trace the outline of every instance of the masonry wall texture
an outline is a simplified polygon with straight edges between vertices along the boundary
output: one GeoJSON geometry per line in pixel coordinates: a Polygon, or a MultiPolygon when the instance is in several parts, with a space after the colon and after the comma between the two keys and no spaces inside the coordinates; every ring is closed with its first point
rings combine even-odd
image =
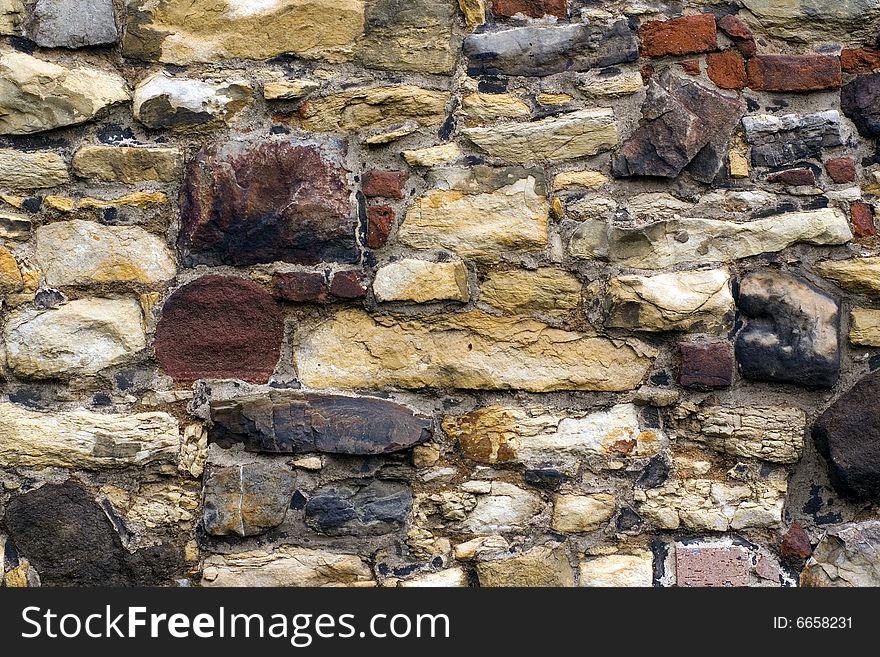
{"type": "Polygon", "coordinates": [[[880,586],[880,251],[875,210],[880,204],[880,2],[540,0],[93,0],[5,0],[0,5],[0,579],[4,586],[76,585],[317,586],[880,586]]]}

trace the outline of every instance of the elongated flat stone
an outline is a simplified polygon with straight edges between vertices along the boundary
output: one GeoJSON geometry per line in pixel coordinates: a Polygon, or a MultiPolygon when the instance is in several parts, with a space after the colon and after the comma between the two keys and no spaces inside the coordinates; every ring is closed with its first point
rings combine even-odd
{"type": "Polygon", "coordinates": [[[338,554],[318,549],[291,547],[281,547],[271,552],[257,551],[226,555],[212,555],[205,560],[201,586],[228,587],[270,587],[275,586],[302,587],[371,585],[374,580],[369,566],[358,556],[347,554],[338,554]]]}

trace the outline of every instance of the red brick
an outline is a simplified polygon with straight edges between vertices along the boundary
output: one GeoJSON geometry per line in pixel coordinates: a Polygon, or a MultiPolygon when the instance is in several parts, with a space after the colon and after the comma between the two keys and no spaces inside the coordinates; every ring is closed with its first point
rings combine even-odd
{"type": "Polygon", "coordinates": [[[333,296],[343,299],[357,299],[366,296],[367,287],[365,282],[365,278],[363,273],[357,270],[350,270],[337,272],[333,277],[330,287],[330,291],[333,296]]]}
{"type": "Polygon", "coordinates": [[[733,48],[719,53],[709,53],[706,58],[708,77],[719,87],[725,89],[743,89],[747,83],[745,64],[741,53],[733,48]]]}
{"type": "Polygon", "coordinates": [[[791,186],[811,186],[816,184],[816,179],[813,170],[807,167],[799,167],[785,170],[773,173],[767,176],[767,181],[771,183],[781,184],[791,186]]]}
{"type": "Polygon", "coordinates": [[[642,52],[643,56],[656,57],[671,55],[695,54],[713,51],[717,49],[717,35],[715,19],[711,14],[692,15],[665,21],[648,21],[639,28],[639,35],[642,45],[642,52]]]}
{"type": "Polygon", "coordinates": [[[317,272],[287,272],[283,273],[276,273],[273,277],[273,296],[277,299],[295,302],[313,302],[324,303],[327,298],[327,287],[324,274],[317,272]]]}
{"type": "Polygon", "coordinates": [[[738,546],[714,546],[684,545],[678,544],[676,548],[676,569],[677,585],[681,587],[746,587],[749,583],[750,559],[748,549],[738,546]]]}
{"type": "Polygon", "coordinates": [[[880,50],[869,48],[855,48],[851,49],[843,49],[840,55],[841,67],[844,72],[858,74],[869,74],[880,70],[880,50]]]}
{"type": "Polygon", "coordinates": [[[718,21],[718,27],[729,37],[741,54],[747,57],[755,56],[757,49],[757,45],[754,37],[748,27],[738,16],[732,15],[726,15],[718,21]]]}
{"type": "Polygon", "coordinates": [[[701,67],[699,59],[690,59],[678,63],[685,73],[689,75],[699,75],[701,71],[701,67]]]}
{"type": "Polygon", "coordinates": [[[856,175],[855,161],[851,158],[845,157],[830,159],[825,162],[825,168],[827,173],[834,183],[840,184],[854,182],[856,175]]]}
{"type": "Polygon", "coordinates": [[[780,549],[780,553],[784,561],[791,565],[802,565],[805,560],[812,554],[812,548],[809,537],[803,528],[798,522],[794,522],[788,531],[782,538],[780,549]]]}
{"type": "Polygon", "coordinates": [[[856,202],[851,204],[850,208],[851,212],[851,222],[854,236],[858,238],[872,237],[878,233],[874,222],[874,211],[872,205],[862,202],[856,202]]]}
{"type": "Polygon", "coordinates": [[[747,66],[749,85],[752,89],[764,91],[815,91],[839,88],[841,84],[841,75],[840,58],[836,56],[818,55],[759,55],[750,59],[747,66]]]}
{"type": "Polygon", "coordinates": [[[394,210],[389,206],[382,205],[380,206],[372,206],[367,208],[367,216],[368,222],[367,239],[368,247],[374,249],[383,247],[387,242],[394,223],[395,215],[394,210]]]}
{"type": "Polygon", "coordinates": [[[400,199],[404,198],[404,187],[409,176],[407,172],[393,171],[384,171],[374,170],[365,173],[363,178],[362,189],[365,196],[370,197],[383,197],[387,198],[400,199]]]}
{"type": "Polygon", "coordinates": [[[552,15],[563,18],[567,16],[567,0],[493,0],[493,10],[496,16],[506,17],[510,17],[520,13],[532,17],[539,18],[545,15],[552,15]]]}
{"type": "Polygon", "coordinates": [[[731,345],[727,342],[680,342],[679,347],[681,362],[679,373],[679,384],[686,387],[705,388],[720,388],[730,386],[732,382],[734,366],[734,359],[731,345]]]}

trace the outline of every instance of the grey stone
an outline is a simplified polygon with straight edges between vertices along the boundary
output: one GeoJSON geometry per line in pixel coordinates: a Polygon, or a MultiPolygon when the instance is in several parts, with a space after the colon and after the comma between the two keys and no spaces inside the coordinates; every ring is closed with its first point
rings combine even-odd
{"type": "Polygon", "coordinates": [[[293,473],[282,464],[247,463],[242,465],[211,469],[206,478],[204,488],[203,518],[206,532],[213,535],[223,535],[254,536],[280,525],[284,520],[294,492],[295,480],[293,473]]]}
{"type": "Polygon", "coordinates": [[[840,114],[835,109],[809,114],[789,114],[777,116],[767,115],[745,116],[742,121],[747,141],[751,146],[752,165],[773,167],[791,164],[803,159],[821,157],[824,148],[842,145],[841,125],[840,114]]]}
{"type": "Polygon", "coordinates": [[[48,47],[80,48],[86,46],[110,44],[118,42],[119,34],[115,21],[112,0],[87,0],[37,0],[28,32],[31,39],[41,46],[48,47]]]}
{"type": "Polygon", "coordinates": [[[394,532],[402,527],[411,512],[413,499],[411,489],[403,483],[389,481],[373,480],[368,483],[361,481],[342,482],[321,488],[314,492],[305,506],[305,516],[307,524],[319,532],[335,535],[379,535],[394,532]]]}
{"type": "Polygon", "coordinates": [[[862,522],[849,524],[829,530],[821,539],[806,564],[801,576],[801,586],[818,587],[880,587],[880,561],[877,557],[880,546],[880,522],[872,520],[862,522]]]}
{"type": "Polygon", "coordinates": [[[604,28],[596,28],[583,24],[520,27],[506,30],[471,34],[464,39],[463,52],[468,59],[469,75],[505,75],[544,76],[567,71],[583,71],[596,67],[604,67],[616,64],[636,61],[638,57],[638,43],[634,34],[624,19],[604,28]]]}

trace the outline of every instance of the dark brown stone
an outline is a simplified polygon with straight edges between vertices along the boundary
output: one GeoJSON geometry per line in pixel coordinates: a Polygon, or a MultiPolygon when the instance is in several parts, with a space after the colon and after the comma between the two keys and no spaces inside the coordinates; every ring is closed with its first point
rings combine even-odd
{"type": "Polygon", "coordinates": [[[701,65],[700,60],[696,59],[690,59],[677,63],[686,74],[694,76],[699,75],[701,71],[701,65]]]}
{"type": "Polygon", "coordinates": [[[280,525],[284,520],[295,489],[295,479],[292,472],[282,463],[273,462],[272,464],[250,463],[228,467],[212,468],[206,477],[204,487],[203,516],[205,531],[212,535],[256,536],[280,525]]]}
{"type": "Polygon", "coordinates": [[[725,89],[741,89],[745,87],[747,81],[746,76],[745,63],[740,52],[734,49],[730,49],[719,53],[709,53],[706,58],[708,77],[719,87],[725,89]]]}
{"type": "Polygon", "coordinates": [[[717,49],[717,35],[715,18],[710,14],[702,14],[693,16],[687,16],[665,21],[648,21],[639,28],[638,35],[642,45],[641,52],[643,56],[658,57],[669,55],[678,55],[695,54],[713,51],[717,49]]]}
{"type": "Polygon", "coordinates": [[[364,274],[358,270],[349,270],[335,273],[332,279],[330,287],[330,293],[334,296],[341,299],[357,299],[365,297],[367,292],[367,286],[364,274]]]}
{"type": "Polygon", "coordinates": [[[805,92],[835,89],[841,87],[841,66],[839,57],[826,55],[758,55],[749,59],[747,68],[750,88],[762,91],[797,92],[805,92]]]}
{"type": "Polygon", "coordinates": [[[845,157],[829,159],[825,163],[825,168],[827,173],[834,183],[839,184],[849,183],[854,181],[856,176],[856,170],[855,161],[851,158],[845,157]]]}
{"type": "Polygon", "coordinates": [[[733,350],[729,342],[680,342],[679,347],[681,362],[679,377],[679,384],[686,387],[703,388],[723,388],[731,385],[733,376],[734,364],[733,350]]]}
{"type": "Polygon", "coordinates": [[[240,278],[209,275],[198,279],[175,291],[166,301],[156,331],[155,350],[161,369],[178,381],[192,381],[202,378],[235,378],[253,382],[266,382],[271,375],[279,358],[284,329],[282,316],[278,305],[264,289],[253,282],[240,278]]]}
{"type": "Polygon", "coordinates": [[[880,69],[880,50],[872,48],[846,48],[841,51],[840,56],[842,71],[855,74],[868,74],[876,72],[880,69]]]}
{"type": "Polygon", "coordinates": [[[395,215],[393,208],[385,205],[373,206],[367,208],[368,229],[367,232],[367,243],[369,248],[375,249],[383,247],[387,242],[394,223],[395,215]]]}
{"type": "Polygon", "coordinates": [[[880,136],[880,73],[858,76],[841,89],[841,107],[845,115],[852,120],[861,135],[865,137],[872,138],[880,136]]]}
{"type": "Polygon", "coordinates": [[[832,484],[843,496],[863,500],[880,500],[880,372],[874,372],[865,377],[841,396],[820,415],[812,429],[812,436],[818,450],[827,460],[832,484]]]}
{"type": "Polygon", "coordinates": [[[211,440],[223,443],[243,443],[247,450],[274,453],[322,452],[357,455],[385,454],[409,448],[430,438],[432,420],[405,406],[381,399],[312,393],[271,393],[263,397],[211,402],[212,426],[209,433],[211,440]]]}
{"type": "Polygon", "coordinates": [[[800,167],[776,172],[767,176],[767,181],[771,183],[780,184],[790,186],[811,186],[816,184],[816,179],[813,170],[808,167],[800,167]]]}
{"type": "Polygon", "coordinates": [[[363,178],[362,191],[366,197],[383,197],[387,198],[400,199],[404,198],[404,188],[409,176],[407,172],[374,170],[365,173],[363,178]]]}
{"type": "Polygon", "coordinates": [[[780,545],[780,554],[784,562],[798,568],[803,565],[804,561],[810,557],[812,553],[812,546],[809,537],[803,528],[798,522],[794,522],[790,528],[782,538],[780,545]]]}
{"type": "Polygon", "coordinates": [[[230,142],[203,149],[188,166],[181,202],[181,229],[178,243],[186,265],[246,265],[279,261],[300,264],[314,264],[325,261],[354,262],[358,257],[356,238],[357,219],[351,208],[349,188],[339,149],[291,140],[264,139],[256,143],[230,142]]]}
{"type": "Polygon", "coordinates": [[[511,17],[518,14],[522,14],[530,17],[539,18],[546,15],[551,15],[563,18],[567,16],[567,0],[492,0],[493,11],[496,16],[505,17],[511,17]]]}
{"type": "Polygon", "coordinates": [[[853,229],[853,233],[856,238],[862,238],[871,237],[877,234],[877,230],[874,219],[874,209],[872,205],[862,202],[855,202],[850,205],[851,219],[851,224],[853,229]]]}
{"type": "Polygon", "coordinates": [[[749,585],[750,560],[748,550],[740,546],[714,546],[684,545],[678,544],[676,548],[676,581],[678,587],[744,587],[749,585]]]}
{"type": "Polygon", "coordinates": [[[727,15],[718,20],[718,26],[731,40],[742,55],[746,57],[750,57],[755,55],[757,51],[757,45],[753,35],[744,21],[735,15],[727,15]]]}
{"type": "Polygon", "coordinates": [[[276,299],[294,302],[307,302],[324,303],[327,299],[327,286],[324,274],[319,272],[287,272],[274,274],[272,279],[273,287],[273,295],[276,299]]]}

